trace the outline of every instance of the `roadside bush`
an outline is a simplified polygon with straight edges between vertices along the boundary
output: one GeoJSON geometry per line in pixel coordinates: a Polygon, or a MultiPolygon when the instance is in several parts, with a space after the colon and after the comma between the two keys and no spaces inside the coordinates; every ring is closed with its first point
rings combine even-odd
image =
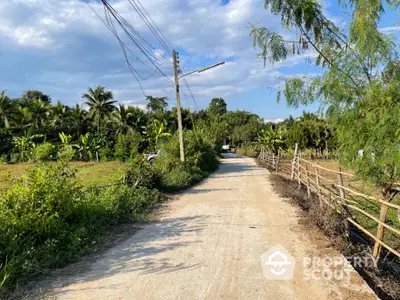
{"type": "Polygon", "coordinates": [[[206,142],[193,131],[184,131],[185,149],[185,164],[180,163],[179,140],[178,135],[174,135],[166,142],[159,147],[164,150],[164,154],[155,160],[154,167],[160,177],[160,182],[159,189],[166,191],[175,191],[186,188],[193,184],[198,182],[209,174],[217,169],[219,164],[216,153],[211,144],[206,142]]]}
{"type": "Polygon", "coordinates": [[[185,167],[184,165],[173,169],[166,173],[162,176],[161,183],[161,188],[165,191],[171,192],[176,191],[187,188],[196,183],[200,182],[203,178],[207,176],[207,173],[200,170],[200,169],[191,168],[185,167]]]}
{"type": "Polygon", "coordinates": [[[71,161],[75,156],[76,152],[74,148],[70,145],[63,145],[59,150],[57,154],[58,159],[62,161],[67,162],[71,161]]]}
{"type": "Polygon", "coordinates": [[[48,142],[43,142],[45,143],[40,144],[33,148],[32,153],[33,159],[38,162],[48,161],[54,158],[55,150],[55,146],[52,144],[48,142]]]}
{"type": "Polygon", "coordinates": [[[138,154],[140,145],[141,144],[143,139],[140,134],[135,132],[132,132],[125,135],[121,134],[118,135],[117,142],[115,146],[114,155],[117,159],[123,162],[127,161],[130,158],[132,158],[138,154]]]}
{"type": "Polygon", "coordinates": [[[137,155],[131,159],[129,164],[126,169],[125,176],[125,180],[127,185],[137,187],[135,186],[139,186],[149,188],[155,188],[160,186],[160,172],[156,169],[151,166],[144,158],[139,155],[137,155]]]}
{"type": "Polygon", "coordinates": [[[41,164],[34,168],[29,168],[27,177],[18,181],[8,190],[0,195],[0,299],[5,292],[6,288],[10,288],[22,280],[49,268],[58,267],[77,258],[80,254],[88,252],[109,226],[122,222],[141,219],[162,197],[160,192],[143,187],[133,188],[125,185],[111,186],[104,189],[93,189],[88,192],[84,192],[75,179],[75,171],[64,162],[54,164],[41,164]]]}

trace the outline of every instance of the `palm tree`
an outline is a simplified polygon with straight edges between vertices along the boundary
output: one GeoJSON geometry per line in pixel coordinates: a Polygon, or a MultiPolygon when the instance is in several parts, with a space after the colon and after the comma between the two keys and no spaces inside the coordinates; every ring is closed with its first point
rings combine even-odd
{"type": "Polygon", "coordinates": [[[128,110],[131,116],[131,118],[130,123],[134,130],[139,131],[137,132],[141,131],[142,127],[146,125],[147,123],[147,116],[145,112],[139,108],[137,107],[131,106],[126,110],[128,110]]]}
{"type": "Polygon", "coordinates": [[[84,128],[85,122],[86,117],[87,113],[82,107],[77,104],[74,108],[72,108],[69,114],[70,122],[70,127],[71,129],[75,129],[76,134],[76,138],[80,138],[82,128],[84,128]]]}
{"type": "Polygon", "coordinates": [[[123,134],[127,132],[128,130],[132,130],[132,126],[131,128],[130,123],[132,120],[132,116],[133,116],[129,109],[130,108],[126,109],[123,105],[119,104],[119,105],[115,110],[113,113],[113,118],[114,122],[117,127],[117,133],[121,133],[123,134]]]}
{"type": "Polygon", "coordinates": [[[30,105],[29,107],[30,113],[31,111],[32,124],[34,128],[38,129],[42,127],[44,122],[46,121],[49,115],[49,104],[46,102],[39,100],[33,100],[30,105]]]}
{"type": "Polygon", "coordinates": [[[64,128],[64,124],[66,117],[68,113],[68,107],[59,101],[58,101],[56,105],[51,107],[52,123],[53,126],[60,129],[64,128]]]}
{"type": "Polygon", "coordinates": [[[32,114],[28,107],[23,107],[19,105],[16,110],[14,116],[14,122],[17,128],[23,129],[31,126],[32,118],[32,114]]]}
{"type": "Polygon", "coordinates": [[[12,112],[12,106],[10,101],[6,95],[5,96],[5,91],[2,91],[0,94],[0,120],[4,125],[7,130],[10,127],[9,122],[12,112]]]}
{"type": "Polygon", "coordinates": [[[86,99],[85,104],[87,104],[90,108],[89,112],[91,116],[95,116],[97,123],[98,134],[100,132],[100,125],[102,117],[109,117],[112,112],[115,108],[114,103],[117,103],[113,99],[113,93],[110,91],[106,91],[103,86],[97,86],[95,89],[89,88],[89,92],[82,95],[82,99],[86,99]]]}

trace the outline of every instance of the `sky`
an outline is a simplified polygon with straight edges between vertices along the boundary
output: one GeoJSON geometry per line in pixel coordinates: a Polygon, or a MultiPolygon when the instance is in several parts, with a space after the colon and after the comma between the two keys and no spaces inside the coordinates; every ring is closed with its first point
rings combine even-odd
{"type": "MultiPolygon", "coordinates": [[[[288,108],[285,103],[276,104],[276,89],[282,86],[284,78],[299,75],[314,75],[321,71],[309,61],[316,56],[314,52],[309,51],[280,63],[265,65],[258,57],[250,36],[251,25],[262,26],[291,38],[298,38],[297,33],[285,31],[280,24],[280,18],[264,10],[264,0],[139,0],[160,29],[171,47],[180,52],[180,62],[186,72],[222,61],[227,62],[223,66],[198,74],[194,74],[187,77],[195,102],[183,82],[181,83],[182,105],[193,110],[206,108],[213,97],[223,97],[231,110],[246,110],[256,113],[267,120],[280,120],[290,115],[299,116],[303,110],[316,111],[319,104],[295,109],[288,108]]],[[[102,7],[98,0],[88,0],[91,7],[84,0],[8,0],[0,2],[0,65],[2,69],[0,76],[0,90],[6,90],[9,97],[19,97],[25,90],[38,89],[51,96],[54,102],[60,101],[68,105],[83,103],[81,96],[89,88],[100,84],[113,91],[115,98],[119,103],[144,107],[146,103],[142,90],[128,68],[118,41],[92,10],[104,18],[102,7]]],[[[142,78],[151,77],[140,81],[145,95],[168,96],[170,108],[175,104],[171,55],[161,45],[127,0],[109,0],[113,6],[149,44],[166,78],[158,72],[154,73],[155,68],[128,39],[123,39],[132,51],[129,55],[129,60],[142,78]]],[[[346,27],[349,18],[347,12],[337,6],[337,2],[325,0],[323,4],[326,15],[339,26],[346,27]]],[[[400,28],[396,12],[389,11],[379,24],[381,31],[399,36],[400,28]]]]}

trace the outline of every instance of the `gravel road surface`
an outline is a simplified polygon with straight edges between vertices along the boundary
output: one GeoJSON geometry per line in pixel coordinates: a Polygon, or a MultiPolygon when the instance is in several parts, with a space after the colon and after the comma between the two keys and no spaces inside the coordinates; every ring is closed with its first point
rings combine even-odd
{"type": "Polygon", "coordinates": [[[158,220],[145,226],[128,239],[108,250],[84,272],[80,272],[62,283],[55,283],[52,294],[58,299],[127,299],[154,300],[225,299],[314,299],[378,299],[359,275],[351,268],[349,280],[338,280],[329,278],[309,280],[304,276],[303,257],[340,257],[339,253],[332,249],[327,239],[319,232],[299,222],[300,217],[298,209],[273,191],[267,170],[258,166],[253,159],[227,154],[217,172],[197,186],[184,192],[168,204],[166,210],[158,220]],[[284,246],[296,261],[296,265],[293,278],[285,281],[267,280],[264,276],[261,255],[277,244],[284,246]]]}

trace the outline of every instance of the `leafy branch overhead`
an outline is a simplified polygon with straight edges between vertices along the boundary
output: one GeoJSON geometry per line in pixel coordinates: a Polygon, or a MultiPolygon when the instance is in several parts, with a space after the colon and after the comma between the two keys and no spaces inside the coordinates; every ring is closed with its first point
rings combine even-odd
{"type": "Polygon", "coordinates": [[[325,107],[331,121],[336,123],[339,142],[342,146],[343,160],[357,170],[358,174],[382,186],[389,186],[399,178],[398,146],[400,142],[397,128],[400,128],[399,115],[393,115],[399,113],[399,87],[400,64],[396,45],[392,38],[378,31],[378,22],[385,13],[384,7],[397,10],[400,1],[371,1],[341,0],[338,4],[349,7],[352,11],[350,27],[347,31],[339,28],[324,15],[321,3],[315,0],[265,0],[265,8],[275,15],[281,15],[281,25],[289,31],[289,35],[298,32],[298,42],[285,40],[282,35],[272,32],[266,28],[252,28],[253,46],[261,50],[258,56],[271,63],[277,63],[287,59],[291,55],[301,55],[307,51],[315,51],[318,55],[314,61],[315,65],[320,67],[320,74],[314,78],[304,77],[288,78],[278,96],[278,101],[283,96],[289,106],[296,107],[318,101],[325,107]],[[360,149],[365,150],[363,156],[357,158],[360,149]]]}

